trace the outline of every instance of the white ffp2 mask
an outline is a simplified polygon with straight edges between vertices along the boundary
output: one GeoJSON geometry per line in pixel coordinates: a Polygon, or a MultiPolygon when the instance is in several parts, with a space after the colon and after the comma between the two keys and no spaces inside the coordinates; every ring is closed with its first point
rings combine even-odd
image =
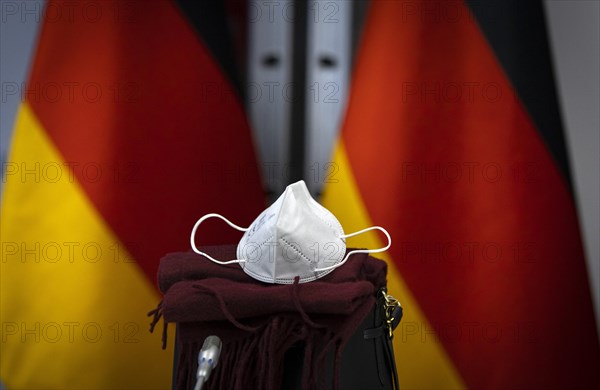
{"type": "Polygon", "coordinates": [[[370,227],[351,234],[345,234],[340,223],[332,213],[313,199],[307,189],[303,180],[288,186],[282,195],[269,207],[262,212],[248,228],[237,226],[221,215],[212,213],[202,216],[193,227],[190,238],[191,248],[197,253],[218,264],[240,263],[243,270],[253,278],[268,283],[291,284],[297,276],[300,283],[312,281],[325,275],[345,263],[353,253],[376,253],[386,251],[391,246],[391,237],[384,228],[377,226],[370,227]],[[211,217],[221,218],[233,228],[245,232],[237,247],[237,259],[225,261],[218,260],[199,250],[194,243],[197,229],[202,222],[211,217]],[[384,232],[389,242],[384,248],[368,250],[352,250],[346,254],[346,244],[345,239],[375,229],[384,232]]]}

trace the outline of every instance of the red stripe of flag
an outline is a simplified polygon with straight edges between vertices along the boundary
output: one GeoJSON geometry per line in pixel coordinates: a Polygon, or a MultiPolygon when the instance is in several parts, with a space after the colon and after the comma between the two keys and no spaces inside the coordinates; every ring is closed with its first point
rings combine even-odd
{"type": "MultiPolygon", "coordinates": [[[[206,212],[221,212],[242,224],[250,222],[265,205],[249,129],[242,108],[214,60],[171,1],[131,1],[127,2],[103,1],[91,3],[101,16],[93,23],[84,11],[92,6],[84,2],[76,5],[71,18],[67,12],[44,25],[29,84],[28,101],[66,161],[73,164],[70,169],[98,210],[128,248],[150,279],[154,280],[159,258],[167,252],[188,249],[190,229],[197,218],[206,212]],[[56,98],[57,88],[63,95],[56,98]]],[[[206,242],[234,242],[239,235],[229,230],[216,228],[201,231],[206,242]]],[[[47,9],[73,10],[74,5],[52,0],[47,9]]]]}
{"type": "Polygon", "coordinates": [[[462,19],[436,18],[428,14],[406,14],[403,2],[374,0],[359,55],[343,137],[356,180],[372,222],[389,228],[395,241],[390,254],[469,388],[548,388],[582,386],[592,388],[600,383],[600,353],[579,231],[571,193],[518,97],[466,7],[460,4],[462,19]]]}

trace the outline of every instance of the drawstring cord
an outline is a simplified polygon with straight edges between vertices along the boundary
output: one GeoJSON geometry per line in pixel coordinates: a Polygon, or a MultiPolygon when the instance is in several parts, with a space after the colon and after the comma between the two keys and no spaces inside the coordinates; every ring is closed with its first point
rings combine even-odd
{"type": "Polygon", "coordinates": [[[298,312],[304,321],[309,325],[314,328],[324,328],[326,325],[318,324],[312,321],[308,315],[304,310],[300,301],[299,292],[300,286],[299,282],[299,278],[297,275],[294,279],[291,290],[292,300],[298,312]]]}
{"type": "MultiPolygon", "coordinates": [[[[320,352],[316,360],[313,360],[313,364],[308,375],[303,375],[302,384],[303,388],[307,388],[307,384],[310,383],[310,386],[316,388],[317,386],[318,369],[323,366],[327,354],[332,346],[335,346],[334,367],[333,389],[339,389],[339,376],[341,357],[341,346],[342,340],[340,336],[335,334],[320,352]]],[[[298,276],[296,276],[291,289],[293,302],[298,312],[306,324],[317,329],[322,329],[327,326],[315,323],[310,318],[301,305],[299,293],[300,285],[298,276]]],[[[309,361],[312,360],[313,347],[312,343],[307,343],[305,352],[304,363],[305,370],[309,365],[309,361]]]]}
{"type": "Polygon", "coordinates": [[[210,294],[217,299],[220,309],[227,319],[231,323],[239,329],[249,332],[257,332],[260,328],[259,326],[255,327],[248,326],[243,324],[236,320],[227,307],[221,295],[216,291],[206,286],[195,284],[191,286],[198,290],[206,292],[210,294]]]}
{"type": "MultiPolygon", "coordinates": [[[[147,313],[147,316],[154,316],[150,324],[150,332],[153,333],[156,326],[160,319],[163,315],[162,310],[163,301],[161,300],[155,309],[152,310],[147,313]]],[[[167,341],[167,328],[168,324],[165,318],[163,318],[162,342],[162,350],[166,349],[167,341]]]]}
{"type": "MultiPolygon", "coordinates": [[[[314,343],[319,339],[314,339],[306,344],[304,359],[305,372],[302,376],[302,387],[316,388],[320,369],[322,367],[329,351],[334,347],[333,388],[338,389],[340,384],[339,379],[341,360],[341,354],[343,349],[344,337],[327,332],[327,334],[321,334],[328,340],[323,348],[319,348],[317,356],[312,357],[316,349],[314,343]]],[[[251,326],[240,323],[229,310],[223,297],[217,290],[200,284],[193,284],[192,287],[197,290],[209,294],[215,298],[221,311],[227,320],[238,329],[253,333],[257,332],[263,326],[251,326]]],[[[290,287],[290,295],[295,308],[305,324],[316,330],[326,328],[325,325],[314,322],[303,308],[300,298],[300,288],[299,277],[295,277],[293,283],[290,287]]],[[[155,308],[146,314],[153,317],[149,327],[152,334],[161,317],[163,319],[162,342],[162,348],[166,350],[168,324],[163,314],[164,308],[162,300],[155,308]]],[[[252,339],[245,349],[251,350],[261,345],[261,349],[273,350],[276,346],[272,344],[274,340],[268,333],[260,339],[252,339]]],[[[274,370],[273,362],[269,361],[266,367],[260,367],[270,372],[274,370]]],[[[249,356],[243,359],[243,366],[248,363],[249,356]]],[[[272,326],[279,327],[279,323],[276,318],[272,326]]],[[[304,332],[311,332],[308,328],[304,328],[304,332]]],[[[275,330],[270,328],[265,331],[271,332],[275,330]]],[[[314,337],[321,332],[313,333],[314,337]]]]}
{"type": "MultiPolygon", "coordinates": [[[[255,332],[259,330],[260,326],[254,327],[245,325],[236,320],[229,310],[222,296],[216,291],[206,286],[195,284],[191,286],[196,289],[207,293],[211,295],[216,299],[223,314],[229,322],[239,329],[249,332],[255,332]]],[[[292,285],[291,292],[292,302],[305,323],[314,328],[324,328],[325,325],[315,323],[304,310],[300,301],[299,291],[300,287],[299,281],[299,277],[296,276],[292,285]]],[[[152,316],[152,320],[150,324],[150,332],[153,333],[156,326],[162,317],[163,319],[162,342],[162,349],[166,349],[168,324],[166,320],[163,316],[163,301],[161,300],[155,309],[148,312],[146,316],[152,316]]]]}

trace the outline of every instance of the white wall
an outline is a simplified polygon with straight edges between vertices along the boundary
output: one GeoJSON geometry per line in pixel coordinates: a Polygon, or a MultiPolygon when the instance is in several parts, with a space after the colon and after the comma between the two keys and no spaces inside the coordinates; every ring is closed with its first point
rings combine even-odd
{"type": "MultiPolygon", "coordinates": [[[[0,162],[6,162],[15,115],[20,102],[21,86],[27,76],[30,59],[38,29],[41,23],[41,12],[44,0],[20,1],[14,1],[0,0],[0,162]],[[12,91],[16,85],[18,90],[16,94],[12,91]]],[[[0,192],[2,188],[2,181],[0,181],[0,192]]]]}
{"type": "Polygon", "coordinates": [[[545,0],[545,5],[549,28],[551,48],[553,52],[559,97],[565,126],[568,151],[574,180],[576,201],[578,209],[588,266],[588,274],[592,283],[592,293],[595,304],[597,323],[600,330],[600,177],[600,34],[600,1],[591,0],[545,0]]]}

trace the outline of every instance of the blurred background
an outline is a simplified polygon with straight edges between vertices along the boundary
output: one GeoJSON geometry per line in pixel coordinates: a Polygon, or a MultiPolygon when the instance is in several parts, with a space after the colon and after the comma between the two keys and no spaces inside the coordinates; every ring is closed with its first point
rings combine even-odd
{"type": "MultiPolygon", "coordinates": [[[[384,258],[390,265],[390,291],[405,304],[408,315],[394,342],[401,381],[408,388],[517,387],[597,383],[598,335],[600,312],[600,188],[598,170],[600,163],[600,2],[583,0],[519,2],[285,0],[271,1],[88,1],[0,0],[0,74],[1,78],[0,153],[2,164],[2,380],[6,388],[168,388],[172,350],[160,351],[160,335],[147,335],[145,313],[161,300],[154,278],[160,257],[170,251],[184,251],[192,223],[204,213],[219,212],[245,226],[290,183],[303,179],[314,197],[334,212],[348,232],[378,223],[392,230],[396,249],[384,258]]],[[[198,240],[202,243],[231,243],[240,238],[215,222],[198,240]]],[[[353,246],[379,247],[380,238],[374,234],[353,246]]]]}

